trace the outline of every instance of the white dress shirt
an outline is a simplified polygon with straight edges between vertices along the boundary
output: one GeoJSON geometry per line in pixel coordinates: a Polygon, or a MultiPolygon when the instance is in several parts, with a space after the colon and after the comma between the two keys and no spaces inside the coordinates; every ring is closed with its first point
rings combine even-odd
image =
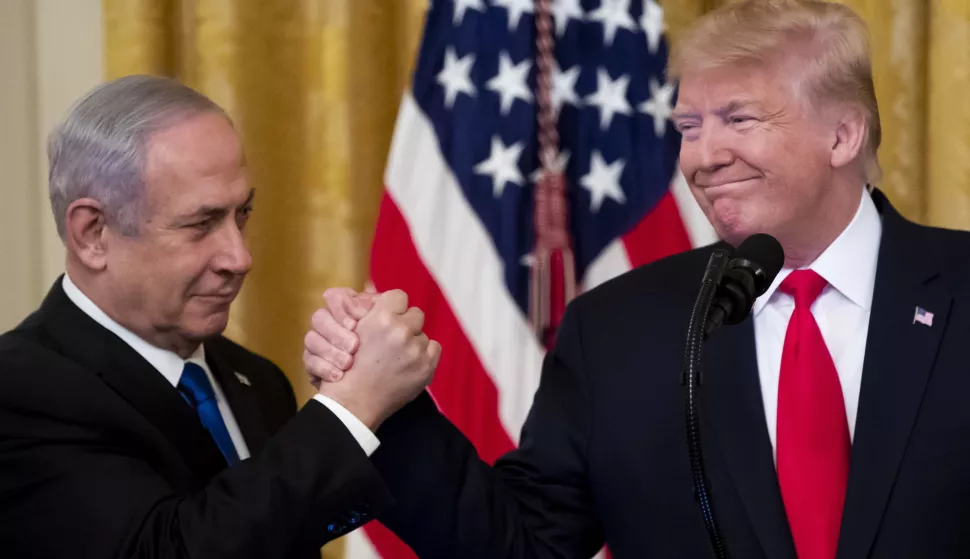
{"type": "MultiPolygon", "coordinates": [[[[66,272],[61,283],[68,298],[87,315],[120,338],[157,370],[173,387],[177,387],[186,361],[193,362],[202,368],[213,388],[219,410],[240,460],[244,460],[251,455],[227,400],[219,384],[214,377],[205,359],[204,344],[200,346],[188,359],[184,360],[174,352],[159,348],[142,339],[112,319],[98,307],[74,284],[66,272]]],[[[369,457],[377,447],[379,443],[375,435],[360,421],[337,402],[318,394],[314,399],[328,407],[348,429],[369,457]]]]}
{"type": "MultiPolygon", "coordinates": [[[[877,259],[882,229],[881,219],[868,191],[864,189],[859,207],[852,221],[834,242],[807,268],[819,274],[828,284],[812,306],[812,311],[837,370],[842,388],[850,437],[854,436],[866,343],[876,272],[877,259]]],[[[794,298],[778,289],[779,285],[791,273],[792,269],[782,269],[766,292],[754,302],[753,309],[757,361],[766,419],[772,448],[776,451],[778,392],[781,361],[785,336],[794,308],[794,298]]]]}

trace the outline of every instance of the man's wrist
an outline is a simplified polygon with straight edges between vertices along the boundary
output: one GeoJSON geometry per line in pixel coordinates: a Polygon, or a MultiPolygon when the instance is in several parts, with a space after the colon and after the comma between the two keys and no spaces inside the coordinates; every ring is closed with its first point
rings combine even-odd
{"type": "Polygon", "coordinates": [[[381,422],[365,417],[361,417],[331,396],[319,392],[313,399],[324,405],[341,421],[369,457],[376,450],[380,443],[375,434],[381,422]]]}

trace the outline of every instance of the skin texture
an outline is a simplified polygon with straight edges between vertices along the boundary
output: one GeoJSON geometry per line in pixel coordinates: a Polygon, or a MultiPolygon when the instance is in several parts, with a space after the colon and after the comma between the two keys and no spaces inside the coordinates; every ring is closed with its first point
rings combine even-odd
{"type": "Polygon", "coordinates": [[[68,271],[81,290],[114,320],[152,344],[187,357],[206,339],[221,333],[227,325],[230,307],[253,263],[243,233],[251,211],[254,192],[249,185],[241,143],[231,124],[217,113],[191,115],[152,135],[147,145],[144,198],[140,209],[142,221],[137,235],[125,236],[111,225],[100,202],[90,199],[77,200],[67,210],[68,271]]]}
{"type": "Polygon", "coordinates": [[[755,232],[774,235],[785,249],[787,266],[796,267],[810,263],[841,233],[857,210],[863,186],[862,165],[858,158],[864,134],[864,122],[857,110],[832,103],[820,103],[818,109],[808,102],[795,70],[798,64],[750,65],[685,71],[673,119],[683,136],[680,157],[681,168],[696,200],[720,236],[735,246],[755,232]]]}

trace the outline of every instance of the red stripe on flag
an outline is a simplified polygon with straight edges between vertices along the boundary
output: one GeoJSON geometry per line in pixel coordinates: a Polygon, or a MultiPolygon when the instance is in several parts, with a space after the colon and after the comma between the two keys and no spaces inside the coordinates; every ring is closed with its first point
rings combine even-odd
{"type": "MultiPolygon", "coordinates": [[[[499,400],[497,390],[436,282],[424,265],[412,241],[407,224],[393,200],[386,192],[382,200],[371,255],[371,279],[379,292],[400,288],[408,294],[410,306],[417,306],[425,312],[424,332],[432,339],[438,340],[444,349],[431,389],[441,410],[473,443],[482,459],[491,463],[514,447],[512,440],[503,428],[498,413],[499,400]]],[[[383,559],[415,558],[413,552],[384,527],[373,522],[365,525],[365,532],[383,559]]]]}
{"type": "Polygon", "coordinates": [[[648,212],[636,227],[622,237],[632,267],[637,267],[692,248],[690,239],[676,203],[672,195],[669,191],[661,199],[655,208],[648,212]]]}

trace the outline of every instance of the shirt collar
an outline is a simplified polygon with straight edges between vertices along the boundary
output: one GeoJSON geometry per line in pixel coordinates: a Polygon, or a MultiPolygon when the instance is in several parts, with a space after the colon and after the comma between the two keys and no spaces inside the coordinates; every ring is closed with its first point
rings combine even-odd
{"type": "Polygon", "coordinates": [[[105,313],[73,283],[68,274],[64,273],[62,283],[63,289],[70,300],[86,314],[102,326],[119,337],[159,372],[174,386],[177,386],[182,373],[185,362],[190,361],[200,365],[206,370],[204,346],[200,344],[193,354],[188,360],[184,360],[176,353],[152,345],[112,319],[105,313]]]}
{"type": "MultiPolygon", "coordinates": [[[[863,189],[859,208],[849,225],[822,253],[814,262],[805,268],[815,271],[832,287],[854,304],[864,309],[870,310],[875,282],[877,260],[882,228],[882,223],[877,209],[867,189],[863,189]]],[[[791,273],[792,269],[783,268],[763,295],[756,300],[751,311],[755,316],[769,303],[783,280],[791,273]]]]}

